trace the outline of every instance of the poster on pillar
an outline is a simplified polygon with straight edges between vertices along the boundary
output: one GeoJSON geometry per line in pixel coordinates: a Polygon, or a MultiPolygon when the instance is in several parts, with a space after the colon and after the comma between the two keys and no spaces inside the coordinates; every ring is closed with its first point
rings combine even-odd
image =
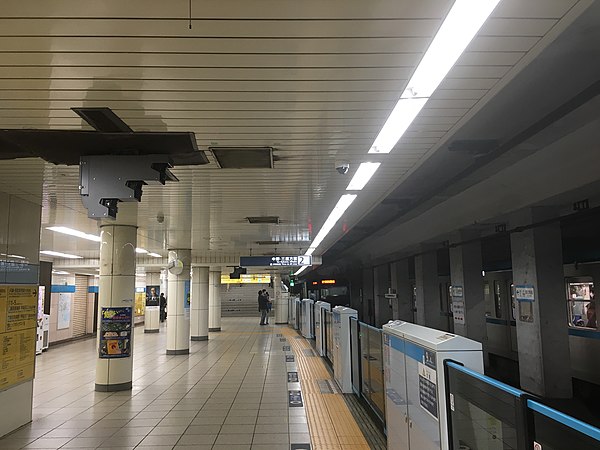
{"type": "Polygon", "coordinates": [[[122,358],[131,356],[131,340],[132,318],[132,307],[101,307],[101,314],[99,355],[99,357],[104,359],[111,358],[122,358]]]}
{"type": "Polygon", "coordinates": [[[190,319],[190,280],[186,280],[185,282],[184,280],[184,295],[183,299],[184,303],[184,314],[186,319],[190,319]]]}
{"type": "Polygon", "coordinates": [[[146,306],[159,306],[160,300],[160,286],[158,285],[149,285],[147,286],[146,287],[146,306]]]}
{"type": "Polygon", "coordinates": [[[5,285],[0,287],[0,391],[34,378],[34,368],[37,325],[37,295],[38,287],[27,285],[5,285]]]}

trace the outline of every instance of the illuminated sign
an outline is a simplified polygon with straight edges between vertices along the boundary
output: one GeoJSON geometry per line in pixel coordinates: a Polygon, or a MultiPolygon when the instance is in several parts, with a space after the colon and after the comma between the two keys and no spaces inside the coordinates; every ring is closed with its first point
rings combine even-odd
{"type": "Polygon", "coordinates": [[[232,279],[227,275],[221,274],[221,284],[269,284],[271,281],[271,276],[267,274],[242,274],[239,279],[232,279]]]}
{"type": "Polygon", "coordinates": [[[336,280],[334,279],[331,279],[327,280],[321,280],[321,284],[336,284],[336,280]]]}
{"type": "Polygon", "coordinates": [[[295,256],[244,256],[240,257],[240,266],[245,267],[259,266],[260,267],[271,267],[294,266],[308,266],[312,265],[312,256],[304,255],[297,255],[295,256]]]}
{"type": "Polygon", "coordinates": [[[317,281],[313,281],[312,284],[312,285],[316,285],[319,283],[317,281]]]}

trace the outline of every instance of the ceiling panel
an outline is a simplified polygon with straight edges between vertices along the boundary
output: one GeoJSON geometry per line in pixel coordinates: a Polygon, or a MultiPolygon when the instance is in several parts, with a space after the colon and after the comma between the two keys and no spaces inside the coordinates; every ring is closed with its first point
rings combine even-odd
{"type": "MultiPolygon", "coordinates": [[[[371,160],[383,161],[381,168],[319,253],[341,235],[342,227],[350,227],[428,157],[446,136],[485,103],[528,57],[533,57],[562,25],[565,15],[584,2],[573,0],[504,0],[401,140],[394,152],[386,157],[366,153],[453,2],[449,0],[399,0],[327,2],[319,0],[193,1],[192,30],[188,28],[188,2],[148,0],[81,2],[77,0],[27,1],[4,0],[0,28],[0,128],[80,129],[86,126],[69,108],[85,106],[109,106],[135,130],[194,131],[200,150],[216,145],[274,146],[274,169],[233,170],[219,169],[210,153],[208,166],[174,168],[180,182],[161,187],[147,186],[136,211],[140,246],[163,254],[170,245],[190,245],[195,255],[218,261],[249,253],[304,251],[345,189],[360,162],[371,160]],[[276,215],[283,219],[280,225],[249,225],[245,216],[276,215]],[[339,161],[350,162],[350,173],[342,177],[334,169],[339,161]],[[283,241],[275,247],[259,246],[256,241],[283,241]]],[[[97,243],[57,235],[44,228],[53,225],[64,225],[97,234],[99,224],[88,219],[78,194],[78,167],[54,166],[36,159],[0,162],[0,189],[37,199],[43,207],[42,247],[97,258],[97,243]]]]}

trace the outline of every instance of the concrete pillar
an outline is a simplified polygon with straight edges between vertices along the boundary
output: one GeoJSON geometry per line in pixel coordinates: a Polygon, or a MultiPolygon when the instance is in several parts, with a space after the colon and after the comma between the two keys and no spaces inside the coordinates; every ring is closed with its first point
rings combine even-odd
{"type": "Polygon", "coordinates": [[[374,292],[375,326],[380,327],[391,320],[392,316],[392,307],[391,302],[384,296],[388,293],[388,289],[391,287],[390,272],[390,268],[388,264],[375,266],[373,270],[374,278],[374,292]]]}
{"type": "Polygon", "coordinates": [[[97,360],[95,387],[95,391],[115,391],[128,390],[132,388],[133,351],[133,312],[135,285],[135,250],[137,243],[137,227],[130,225],[111,225],[105,224],[100,227],[101,232],[99,289],[98,306],[99,310],[98,339],[99,356],[97,360]],[[116,337],[111,339],[111,335],[116,337]]]}
{"type": "MultiPolygon", "coordinates": [[[[450,259],[451,290],[453,305],[454,332],[458,334],[483,343],[486,337],[485,303],[483,287],[481,242],[478,240],[449,249],[450,259]]],[[[472,233],[460,232],[455,237],[455,241],[465,241],[476,238],[472,233]]]]}
{"type": "Polygon", "coordinates": [[[413,299],[413,295],[412,284],[409,277],[409,259],[405,259],[391,264],[391,286],[396,292],[397,298],[392,301],[392,320],[401,320],[409,322],[414,322],[413,299]]]}
{"type": "MultiPolygon", "coordinates": [[[[523,389],[544,397],[565,398],[572,398],[572,385],[568,331],[565,325],[568,319],[565,298],[561,232],[559,221],[546,225],[511,234],[512,265],[516,299],[518,304],[516,322],[519,359],[520,383],[523,389]]],[[[533,208],[524,213],[522,225],[539,222],[552,217],[555,212],[545,208],[533,208]]]]}
{"type": "Polygon", "coordinates": [[[437,269],[437,255],[435,251],[429,251],[415,256],[415,266],[416,300],[417,305],[416,318],[416,323],[425,326],[441,330],[443,327],[440,305],[438,276],[437,269]]]}
{"type": "Polygon", "coordinates": [[[158,333],[160,326],[160,303],[159,299],[160,293],[160,272],[146,272],[146,303],[145,307],[144,330],[145,333],[158,333]],[[152,296],[153,291],[155,296],[153,298],[152,296]]]}
{"type": "Polygon", "coordinates": [[[209,332],[216,332],[221,331],[221,283],[220,281],[221,273],[220,269],[210,269],[209,276],[209,332]]]}
{"type": "Polygon", "coordinates": [[[189,354],[190,328],[190,275],[191,249],[177,249],[175,250],[169,250],[169,261],[180,261],[184,266],[174,267],[169,269],[168,280],[168,289],[169,295],[167,299],[167,355],[174,355],[189,354]]]}
{"type": "Polygon", "coordinates": [[[208,340],[209,318],[209,267],[192,267],[192,287],[191,310],[191,318],[190,322],[191,330],[191,340],[194,341],[208,340]]]}

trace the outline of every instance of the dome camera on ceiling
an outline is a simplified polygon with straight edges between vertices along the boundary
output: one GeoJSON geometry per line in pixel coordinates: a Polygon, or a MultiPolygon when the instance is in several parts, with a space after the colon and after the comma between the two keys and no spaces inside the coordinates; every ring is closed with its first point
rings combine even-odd
{"type": "Polygon", "coordinates": [[[350,164],[346,162],[339,162],[337,163],[336,164],[336,170],[339,174],[344,175],[348,173],[350,166],[350,164]]]}

